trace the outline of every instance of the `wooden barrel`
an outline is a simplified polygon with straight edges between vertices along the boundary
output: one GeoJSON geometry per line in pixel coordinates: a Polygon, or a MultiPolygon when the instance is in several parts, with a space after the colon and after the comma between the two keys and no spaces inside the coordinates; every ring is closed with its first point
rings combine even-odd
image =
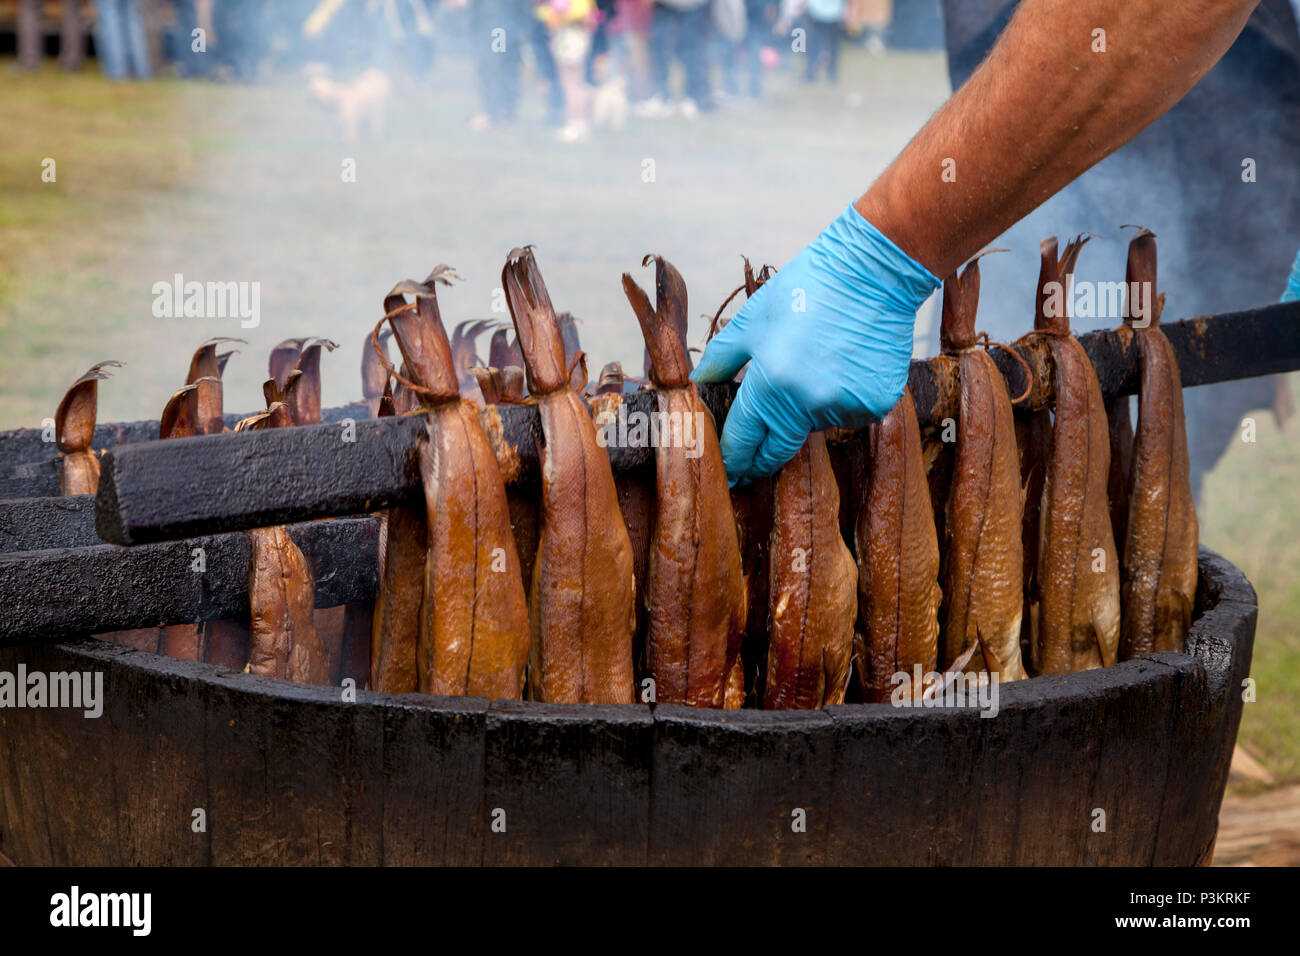
{"type": "Polygon", "coordinates": [[[0,708],[0,851],[20,864],[818,864],[1198,864],[1209,860],[1241,710],[1257,615],[1254,590],[1234,566],[1203,548],[1197,614],[1185,654],[1160,653],[1102,670],[1003,685],[994,718],[968,707],[910,709],[881,704],[836,706],[819,712],[705,711],[679,707],[558,705],[359,692],[349,701],[339,689],[304,687],[92,641],[0,650],[0,671],[103,673],[103,713],[96,719],[72,708],[0,708]]]}

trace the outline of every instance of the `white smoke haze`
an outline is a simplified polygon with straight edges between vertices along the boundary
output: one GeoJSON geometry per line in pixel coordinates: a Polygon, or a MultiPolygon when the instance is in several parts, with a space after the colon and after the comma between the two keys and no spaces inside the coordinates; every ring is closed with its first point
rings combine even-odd
{"type": "MultiPolygon", "coordinates": [[[[491,311],[506,255],[515,246],[532,242],[555,306],[574,313],[593,376],[605,362],[619,360],[629,375],[641,375],[643,348],[638,327],[620,287],[621,272],[649,281],[639,262],[645,253],[661,253],[680,269],[690,290],[691,346],[702,346],[709,316],[742,279],[742,255],[780,267],[862,191],[950,92],[942,53],[892,53],[878,58],[846,47],[839,87],[801,85],[795,72],[768,75],[764,102],[731,103],[698,118],[631,119],[623,131],[597,130],[590,144],[557,143],[545,121],[539,79],[526,67],[521,82],[521,115],[512,129],[470,132],[479,103],[472,63],[459,51],[442,50],[428,76],[395,69],[383,136],[343,143],[335,117],[309,93],[307,72],[297,69],[248,84],[166,80],[122,89],[129,103],[146,98],[156,114],[133,146],[146,152],[129,199],[103,203],[113,216],[85,221],[73,286],[100,290],[89,303],[85,291],[45,304],[39,314],[76,330],[53,343],[23,386],[37,401],[5,411],[4,427],[31,425],[34,413],[51,414],[67,384],[92,362],[114,357],[127,363],[100,391],[100,422],[156,418],[170,393],[183,384],[190,352],[209,336],[248,338],[225,372],[227,413],[259,409],[268,351],[280,340],[314,335],[332,338],[342,347],[322,358],[324,405],[358,401],[362,341],[381,314],[382,297],[399,279],[424,277],[437,262],[452,264],[465,279],[439,294],[445,325],[486,317],[509,324],[509,313],[491,311]],[[153,288],[181,273],[186,281],[260,284],[260,323],[247,329],[235,318],[154,318],[153,288]]],[[[360,71],[335,70],[334,80],[347,83],[360,71]]]]}

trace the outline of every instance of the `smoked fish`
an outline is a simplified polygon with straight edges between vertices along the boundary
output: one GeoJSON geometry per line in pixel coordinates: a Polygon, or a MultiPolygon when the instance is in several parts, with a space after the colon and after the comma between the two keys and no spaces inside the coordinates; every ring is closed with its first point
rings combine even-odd
{"type": "MultiPolygon", "coordinates": [[[[251,557],[249,568],[250,628],[249,673],[317,686],[327,684],[330,677],[330,658],[319,640],[313,621],[315,578],[309,563],[283,525],[249,530],[251,557]]],[[[277,403],[265,412],[240,422],[240,428],[285,427],[290,417],[282,403],[277,403]]]]}
{"type": "Polygon", "coordinates": [[[529,393],[536,399],[542,429],[541,460],[542,516],[529,605],[533,642],[530,681],[533,699],[558,702],[629,703],[634,699],[633,636],[635,625],[635,587],[633,553],[606,450],[597,443],[595,427],[587,408],[572,386],[556,315],[530,248],[513,249],[502,272],[503,286],[525,362],[529,393]]]}
{"type": "Polygon", "coordinates": [[[481,425],[475,405],[461,400],[459,373],[439,312],[435,285],[448,282],[449,269],[440,266],[424,283],[404,282],[394,288],[385,303],[385,313],[394,313],[407,293],[415,296],[415,308],[397,312],[390,320],[400,350],[415,383],[427,417],[426,438],[419,451],[427,539],[416,663],[421,693],[519,699],[524,693],[530,649],[528,610],[504,484],[491,444],[481,425]]]}
{"type": "MultiPolygon", "coordinates": [[[[859,612],[866,642],[858,657],[869,701],[888,701],[892,695],[894,674],[901,671],[912,679],[917,664],[925,675],[935,671],[938,665],[938,611],[941,603],[939,549],[915,406],[908,388],[882,421],[869,427],[869,466],[865,498],[857,515],[855,530],[858,571],[859,612]]],[[[912,680],[911,697],[919,697],[925,688],[912,680]]]]}
{"type": "Polygon", "coordinates": [[[1198,524],[1192,495],[1180,374],[1176,356],[1159,326],[1164,295],[1156,296],[1157,262],[1155,235],[1143,228],[1128,246],[1127,285],[1130,295],[1124,322],[1133,330],[1142,357],[1138,420],[1134,440],[1128,500],[1129,504],[1123,560],[1121,657],[1127,659],[1155,651],[1181,651],[1191,622],[1197,582],[1198,524]]]}
{"type": "Polygon", "coordinates": [[[661,257],[653,256],[656,269],[656,304],[652,307],[646,294],[626,272],[622,278],[624,290],[641,325],[649,357],[650,374],[666,439],[655,448],[656,480],[649,561],[643,598],[647,619],[646,644],[648,671],[655,684],[655,701],[702,707],[740,708],[744,698],[744,673],[740,655],[747,614],[747,600],[735,522],[730,506],[728,482],[714,422],[690,379],[691,365],[683,333],[687,318],[687,290],[678,270],[661,257]]]}
{"type": "Polygon", "coordinates": [[[763,705],[765,709],[812,709],[844,702],[850,673],[857,603],[858,570],[854,558],[841,536],[839,524],[839,496],[823,432],[814,432],[774,478],[773,517],[769,549],[769,641],[763,705]]]}
{"type": "Polygon", "coordinates": [[[221,434],[225,429],[223,415],[223,394],[222,377],[226,363],[233,352],[226,352],[218,355],[216,350],[219,345],[232,342],[245,343],[243,339],[224,337],[217,337],[202,343],[192,357],[186,380],[186,385],[195,384],[198,392],[196,434],[221,434]]]}
{"type": "Polygon", "coordinates": [[[115,361],[106,361],[93,366],[72,385],[59,404],[55,418],[55,434],[58,447],[63,456],[60,471],[60,494],[65,495],[94,494],[97,490],[101,462],[92,447],[97,415],[97,383],[110,377],[104,369],[110,367],[121,367],[123,363],[115,361]]]}
{"type": "Polygon", "coordinates": [[[941,339],[942,352],[959,357],[960,399],[955,455],[944,524],[946,537],[943,634],[945,666],[952,664],[975,642],[981,650],[971,658],[966,671],[996,673],[1002,682],[1024,678],[1019,637],[1023,610],[1022,493],[1012,405],[1001,373],[991,357],[976,344],[975,321],[979,292],[978,260],[969,263],[960,277],[955,272],[944,281],[941,339]]]}
{"type": "Polygon", "coordinates": [[[1062,674],[1116,663],[1120,625],[1119,566],[1110,519],[1107,489],[1110,468],[1109,427],[1096,373],[1082,346],[1071,333],[1065,289],[1085,237],[1080,237],[1069,244],[1058,260],[1056,238],[1044,240],[1041,246],[1040,294],[1036,330],[1046,337],[1052,360],[1054,407],[1050,448],[1041,499],[1036,590],[1039,603],[1033,639],[1032,665],[1039,674],[1062,674]]]}

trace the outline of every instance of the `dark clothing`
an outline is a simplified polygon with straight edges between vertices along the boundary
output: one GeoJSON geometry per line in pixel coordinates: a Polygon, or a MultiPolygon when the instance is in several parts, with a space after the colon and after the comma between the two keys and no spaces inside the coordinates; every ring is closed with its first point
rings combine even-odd
{"type": "Polygon", "coordinates": [[[520,93],[520,77],[523,41],[530,46],[540,75],[546,81],[548,89],[547,117],[551,123],[563,122],[564,97],[549,44],[549,34],[544,24],[532,15],[532,7],[528,0],[473,0],[469,5],[470,17],[468,40],[478,79],[483,111],[494,123],[512,122],[516,117],[520,93]]]}
{"type": "Polygon", "coordinates": [[[255,80],[263,56],[265,35],[262,19],[263,13],[261,0],[219,0],[213,4],[212,20],[217,42],[209,45],[217,63],[229,69],[236,78],[248,81],[255,80]]]}
{"type": "Polygon", "coordinates": [[[196,0],[173,0],[174,18],[170,33],[171,52],[176,63],[179,74],[184,77],[205,76],[209,71],[210,60],[206,51],[208,38],[204,38],[204,51],[194,51],[195,36],[193,31],[199,28],[196,0]]]}
{"type": "Polygon", "coordinates": [[[805,81],[815,81],[824,67],[827,80],[832,83],[837,82],[839,54],[842,36],[842,28],[839,21],[825,22],[808,17],[803,20],[808,39],[804,77],[805,81]]]}
{"type": "Polygon", "coordinates": [[[483,111],[493,122],[510,122],[515,118],[519,95],[519,72],[521,60],[520,39],[526,35],[529,6],[519,0],[473,0],[469,5],[470,20],[468,40],[478,79],[483,111]]]}
{"type": "MultiPolygon", "coordinates": [[[[86,51],[86,25],[82,18],[82,3],[78,0],[65,0],[60,6],[60,29],[59,64],[64,70],[78,70],[84,63],[86,51]]],[[[17,12],[17,27],[18,65],[24,69],[35,69],[39,64],[44,52],[44,37],[40,23],[40,0],[19,0],[17,12]]]]}
{"type": "Polygon", "coordinates": [[[658,3],[654,7],[650,43],[652,81],[656,95],[666,100],[671,98],[668,80],[670,62],[674,57],[681,63],[685,74],[685,96],[692,98],[701,110],[711,109],[714,105],[709,81],[707,53],[709,35],[711,27],[711,6],[707,4],[685,10],[658,3]]]}
{"type": "MultiPolygon", "coordinates": [[[[1114,282],[1124,277],[1127,237],[1120,224],[1136,222],[1151,228],[1159,238],[1159,287],[1168,294],[1164,315],[1171,321],[1198,314],[1230,312],[1278,301],[1300,242],[1300,37],[1289,0],[1262,0],[1227,54],[1178,104],[1122,149],[1093,168],[993,243],[1015,251],[981,260],[983,300],[980,323],[996,338],[1014,339],[1030,327],[1039,262],[1038,240],[1091,230],[1109,239],[1090,243],[1080,256],[1077,279],[1114,282]],[[1243,182],[1243,161],[1254,160],[1255,182],[1243,182]]],[[[1236,434],[1243,413],[1272,405],[1276,381],[1268,378],[1190,389],[1184,392],[1194,491],[1236,434]]],[[[944,4],[949,68],[954,89],[965,81],[990,50],[1015,8],[1009,0],[950,0],[944,4]]],[[[1076,330],[1118,325],[1117,316],[1075,321],[1076,330]]]]}
{"type": "Polygon", "coordinates": [[[596,58],[602,55],[610,53],[611,49],[609,28],[616,14],[614,0],[596,0],[595,5],[600,14],[600,19],[592,35],[590,48],[585,69],[585,79],[588,84],[597,85],[598,81],[593,69],[596,58]]]}

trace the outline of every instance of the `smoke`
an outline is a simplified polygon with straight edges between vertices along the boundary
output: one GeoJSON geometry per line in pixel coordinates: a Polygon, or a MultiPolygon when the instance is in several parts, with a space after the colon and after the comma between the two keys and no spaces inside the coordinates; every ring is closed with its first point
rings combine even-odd
{"type": "Polygon", "coordinates": [[[558,143],[546,121],[547,97],[531,38],[517,27],[505,40],[521,45],[520,114],[512,126],[475,133],[470,120],[483,108],[464,16],[444,8],[429,38],[411,32],[398,44],[364,3],[353,0],[355,19],[340,39],[334,26],[308,40],[278,24],[262,35],[218,32],[211,56],[243,35],[256,47],[247,55],[227,49],[219,62],[235,71],[227,83],[175,83],[177,130],[193,157],[176,190],[147,203],[123,232],[149,236],[147,262],[133,264],[140,301],[132,304],[120,338],[134,390],[104,388],[102,419],[156,417],[170,391],[182,384],[189,351],[208,336],[237,335],[250,340],[226,368],[226,411],[247,413],[259,408],[268,352],[281,339],[325,335],[341,347],[321,360],[326,406],[359,400],[361,351],[389,289],[402,278],[422,279],[438,262],[453,265],[465,280],[439,292],[444,324],[489,318],[509,325],[499,275],[509,249],[532,242],[555,307],[576,314],[590,370],[619,360],[631,376],[641,373],[644,346],[619,281],[624,270],[646,283],[640,262],[645,253],[661,253],[680,269],[689,287],[690,345],[702,346],[709,317],[742,278],[742,255],[780,267],[860,193],[948,93],[941,55],[933,53],[874,59],[857,49],[844,50],[842,88],[800,85],[796,69],[767,75],[764,101],[729,104],[697,118],[631,119],[623,130],[597,129],[589,144],[558,143]],[[258,284],[261,322],[253,329],[217,317],[153,319],[150,290],[178,273],[192,281],[258,284]],[[364,102],[355,142],[347,142],[340,101],[375,67],[383,67],[392,90],[381,104],[382,122],[372,131],[364,102]],[[252,62],[256,78],[242,82],[237,71],[252,62]],[[337,96],[320,96],[322,77],[337,96]]]}

